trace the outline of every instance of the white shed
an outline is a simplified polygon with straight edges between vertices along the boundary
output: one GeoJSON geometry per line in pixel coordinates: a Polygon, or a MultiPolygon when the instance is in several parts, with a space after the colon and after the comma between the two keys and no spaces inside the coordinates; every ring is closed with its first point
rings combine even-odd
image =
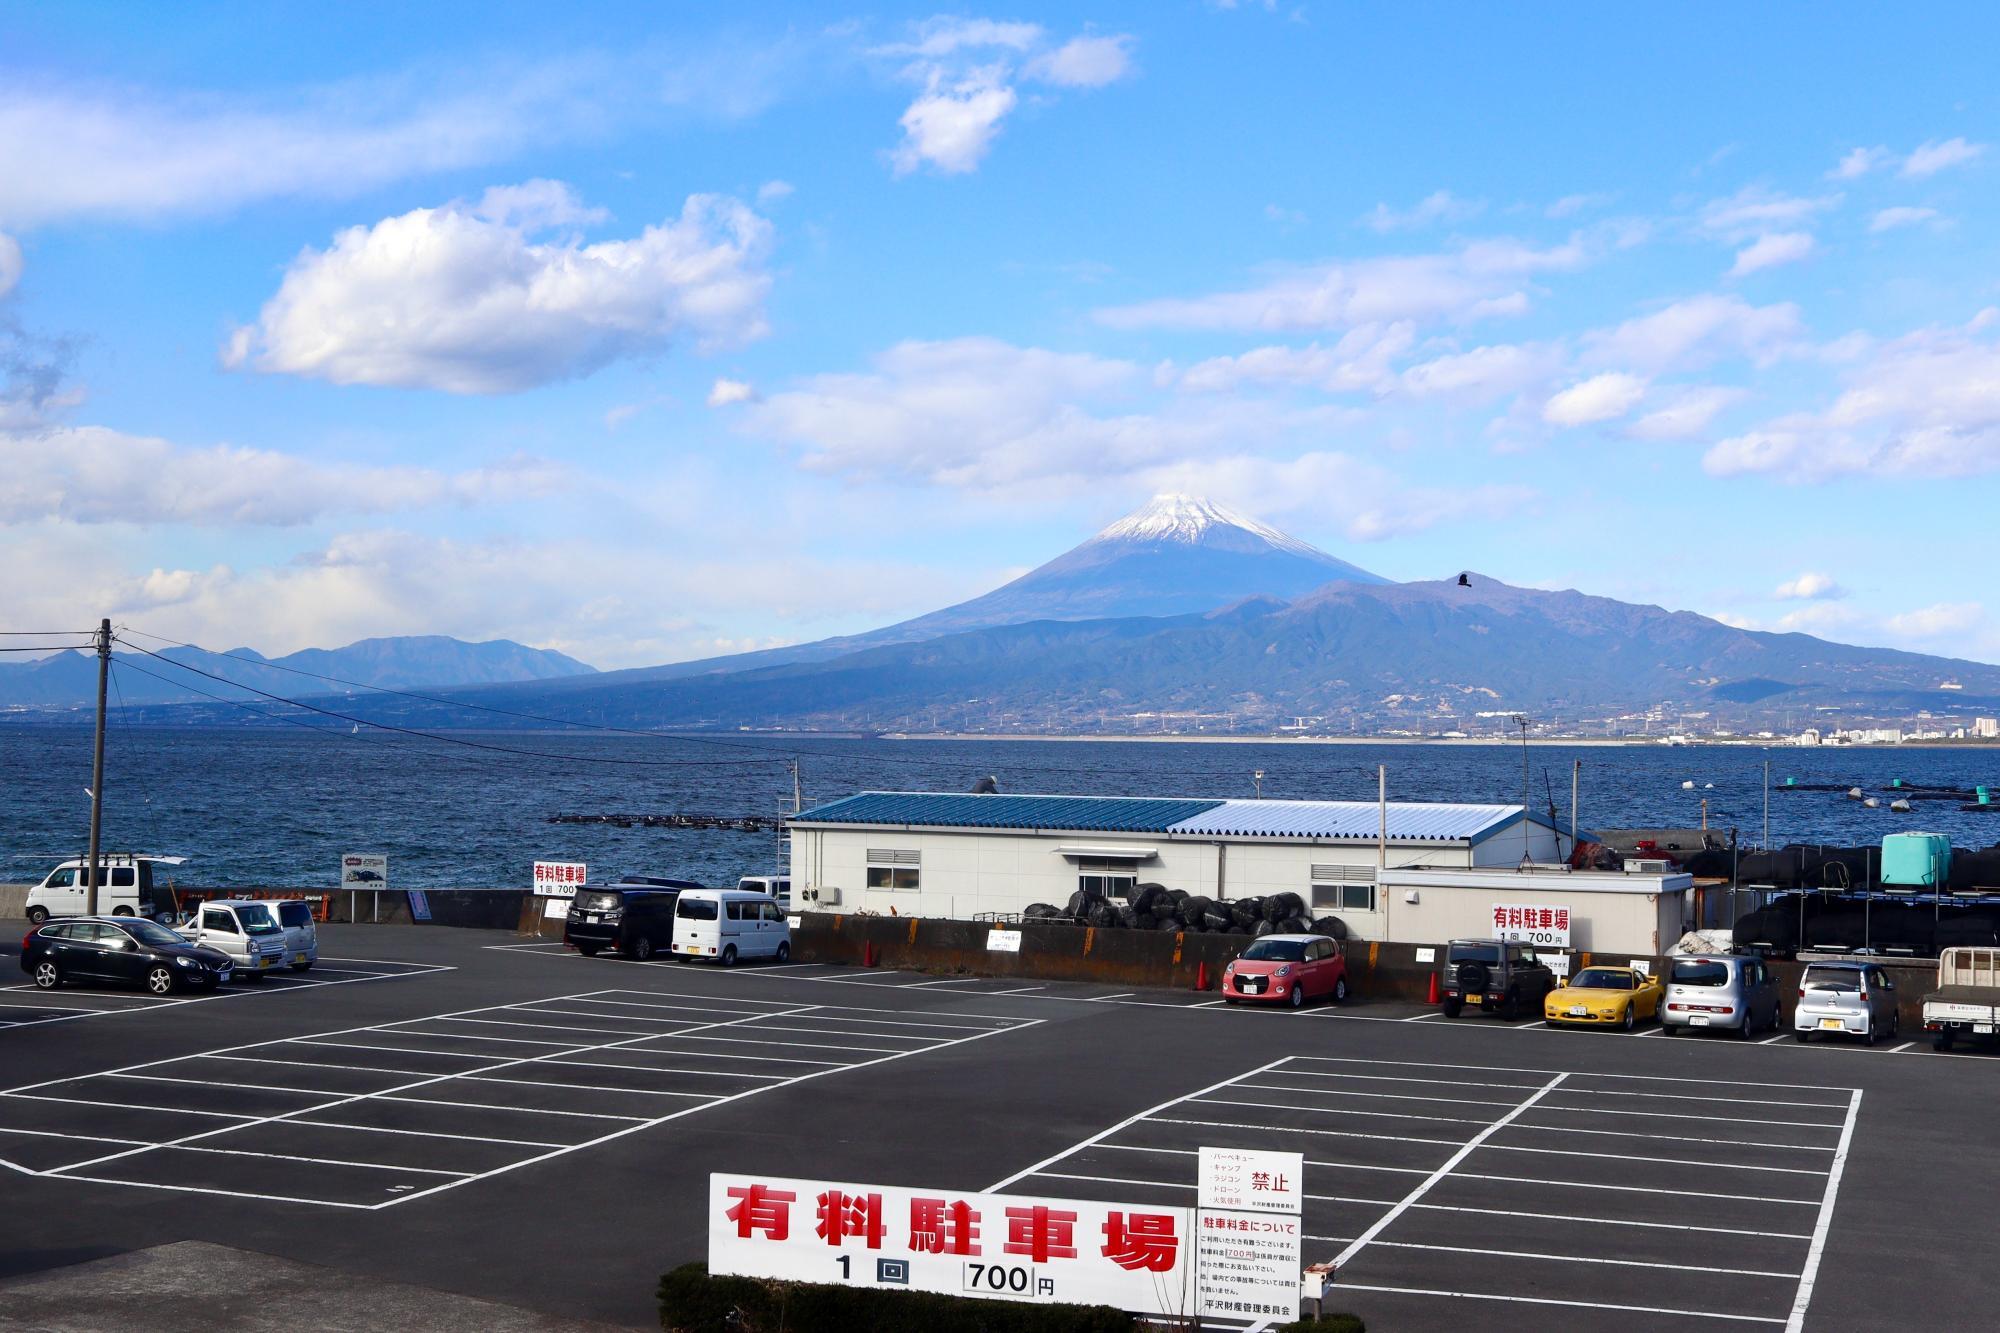
{"type": "Polygon", "coordinates": [[[1692,876],[1681,872],[1576,870],[1547,865],[1504,869],[1392,868],[1382,876],[1390,940],[1436,944],[1456,938],[1522,938],[1542,947],[1639,956],[1664,956],[1690,924],[1692,876]]]}

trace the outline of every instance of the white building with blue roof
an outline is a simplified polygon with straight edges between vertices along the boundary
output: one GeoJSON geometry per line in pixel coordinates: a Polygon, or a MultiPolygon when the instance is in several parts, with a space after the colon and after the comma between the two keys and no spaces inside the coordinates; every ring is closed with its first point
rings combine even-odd
{"type": "Polygon", "coordinates": [[[866,792],[807,809],[792,819],[794,901],[823,910],[963,918],[989,913],[1019,913],[1035,902],[1061,905],[1082,887],[1119,897],[1148,882],[1224,900],[1294,891],[1310,904],[1313,916],[1338,915],[1357,939],[1393,939],[1385,879],[1408,868],[1515,870],[1525,861],[1546,866],[1569,859],[1570,834],[1518,805],[1035,795],[866,792]]]}

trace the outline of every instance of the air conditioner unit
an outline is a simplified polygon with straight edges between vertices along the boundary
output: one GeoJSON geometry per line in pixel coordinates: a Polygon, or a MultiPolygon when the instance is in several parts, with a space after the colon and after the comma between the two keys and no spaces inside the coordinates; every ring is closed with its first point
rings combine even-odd
{"type": "Polygon", "coordinates": [[[1673,866],[1671,861],[1664,859],[1626,859],[1623,864],[1624,872],[1630,874],[1663,874],[1672,872],[1673,866]]]}
{"type": "Polygon", "coordinates": [[[804,892],[804,900],[826,906],[838,905],[840,901],[840,891],[838,887],[828,886],[808,887],[804,892]]]}

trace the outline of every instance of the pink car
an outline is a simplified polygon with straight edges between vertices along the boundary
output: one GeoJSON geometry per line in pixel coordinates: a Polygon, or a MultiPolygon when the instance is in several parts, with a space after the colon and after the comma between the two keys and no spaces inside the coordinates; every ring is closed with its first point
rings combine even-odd
{"type": "Polygon", "coordinates": [[[1339,943],[1326,936],[1301,934],[1285,935],[1272,934],[1257,939],[1223,971],[1222,990],[1225,1003],[1249,1002],[1282,1003],[1294,1008],[1302,1007],[1309,998],[1329,997],[1337,1003],[1346,1001],[1349,991],[1344,959],[1339,943]]]}

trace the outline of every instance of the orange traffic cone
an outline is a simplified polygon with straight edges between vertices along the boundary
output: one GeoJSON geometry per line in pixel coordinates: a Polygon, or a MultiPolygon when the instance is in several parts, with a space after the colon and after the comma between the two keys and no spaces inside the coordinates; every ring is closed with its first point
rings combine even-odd
{"type": "Polygon", "coordinates": [[[1209,987],[1207,962],[1203,960],[1199,963],[1197,976],[1194,987],[1195,991],[1206,991],[1209,987]]]}
{"type": "Polygon", "coordinates": [[[1440,994],[1438,974],[1434,971],[1430,973],[1427,1003],[1434,1005],[1440,1002],[1440,994]]]}

